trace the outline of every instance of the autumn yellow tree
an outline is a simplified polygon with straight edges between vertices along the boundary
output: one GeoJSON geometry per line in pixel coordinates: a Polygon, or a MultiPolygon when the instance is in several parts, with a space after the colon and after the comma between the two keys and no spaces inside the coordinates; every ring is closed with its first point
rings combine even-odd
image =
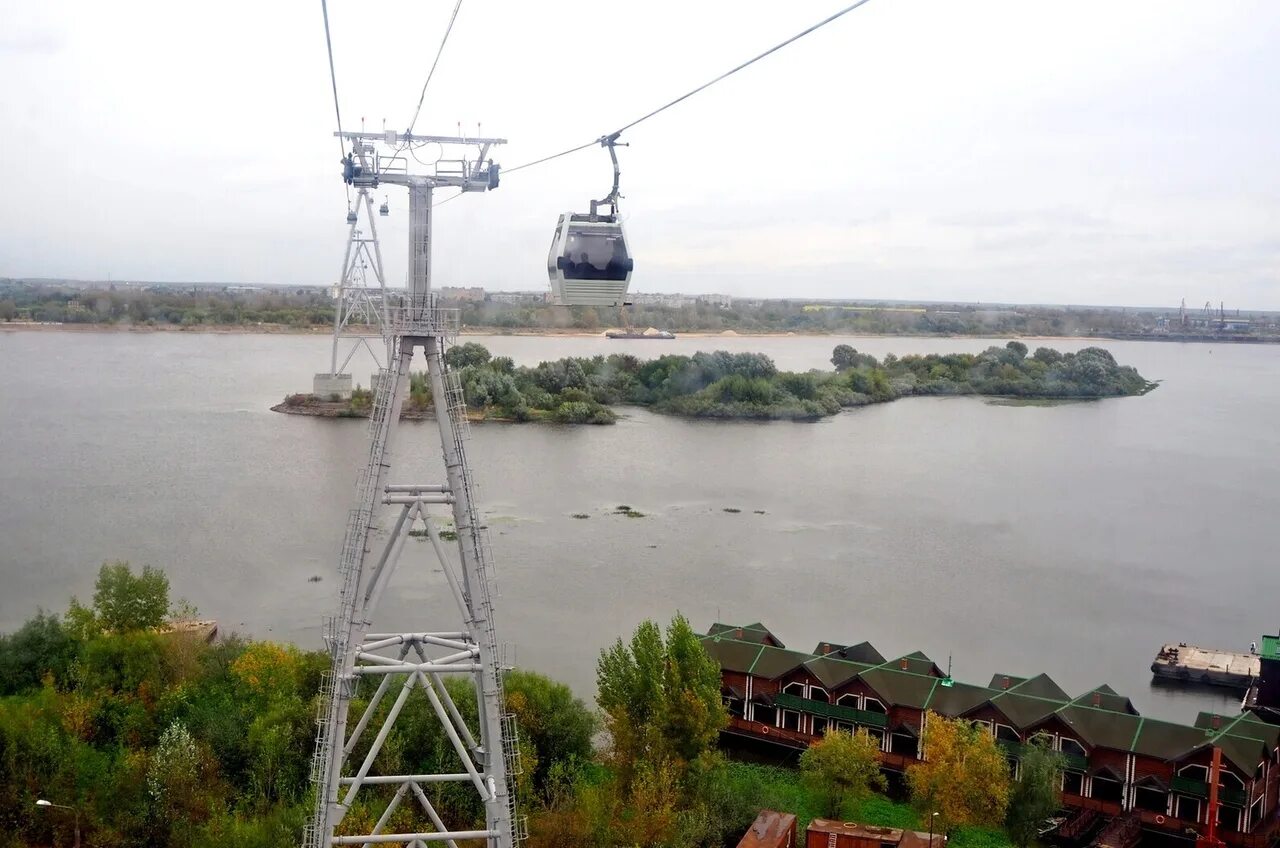
{"type": "Polygon", "coordinates": [[[1009,799],[1010,779],[1008,764],[1003,753],[997,746],[989,730],[964,719],[949,719],[929,711],[926,717],[923,739],[924,760],[909,768],[906,775],[913,804],[924,817],[937,812],[939,829],[945,831],[960,825],[998,826],[1004,821],[1009,799]]]}
{"type": "Polygon", "coordinates": [[[825,816],[839,817],[847,802],[865,797],[874,789],[883,790],[886,786],[885,778],[880,769],[878,759],[879,745],[864,728],[855,734],[839,731],[830,732],[803,752],[800,759],[800,766],[803,782],[814,794],[823,799],[825,816]]]}

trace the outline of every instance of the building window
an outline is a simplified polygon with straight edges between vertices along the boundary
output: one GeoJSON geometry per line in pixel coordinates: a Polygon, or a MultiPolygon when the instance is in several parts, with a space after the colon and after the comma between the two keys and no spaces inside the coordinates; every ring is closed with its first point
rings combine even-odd
{"type": "Polygon", "coordinates": [[[1083,773],[1074,771],[1066,771],[1063,775],[1063,792],[1066,794],[1079,795],[1083,795],[1083,773]]]}
{"type": "Polygon", "coordinates": [[[1175,816],[1180,819],[1190,822],[1199,822],[1200,818],[1200,803],[1199,799],[1180,795],[1175,795],[1175,816]]]}
{"type": "Polygon", "coordinates": [[[1208,782],[1208,767],[1201,765],[1187,765],[1177,771],[1180,776],[1205,782],[1208,782]]]}
{"type": "Polygon", "coordinates": [[[995,724],[995,735],[997,740],[1017,743],[1021,741],[1017,732],[1011,727],[1001,724],[995,724]]]}
{"type": "Polygon", "coordinates": [[[1029,742],[1042,745],[1049,750],[1053,750],[1056,748],[1055,743],[1055,737],[1049,733],[1043,732],[1039,732],[1030,737],[1029,742]]]}
{"type": "Polygon", "coordinates": [[[1168,797],[1166,792],[1149,786],[1141,786],[1136,789],[1135,800],[1135,806],[1140,809],[1162,814],[1168,810],[1168,797]]]}
{"type": "Polygon", "coordinates": [[[809,690],[809,699],[825,702],[829,702],[829,697],[828,693],[824,688],[817,686],[811,686],[809,690]]]}
{"type": "Polygon", "coordinates": [[[878,747],[883,747],[884,733],[883,731],[877,728],[865,728],[870,738],[876,741],[878,747]]]}
{"type": "Polygon", "coordinates": [[[805,684],[797,682],[787,684],[783,689],[783,692],[787,694],[794,695],[801,698],[805,697],[805,684]]]}
{"type": "Polygon", "coordinates": [[[812,735],[818,736],[822,736],[826,734],[828,725],[827,719],[823,717],[815,716],[812,719],[812,735]]]}
{"type": "Polygon", "coordinates": [[[864,700],[864,705],[863,709],[867,711],[882,714],[886,714],[887,710],[882,702],[875,698],[868,696],[864,700]]]}
{"type": "Polygon", "coordinates": [[[739,699],[730,697],[725,699],[726,708],[730,715],[736,717],[743,717],[743,712],[744,702],[739,699]]]}
{"type": "Polygon", "coordinates": [[[1241,832],[1242,809],[1229,806],[1220,806],[1218,809],[1218,820],[1220,829],[1231,832],[1241,832]]]}
{"type": "Polygon", "coordinates": [[[787,729],[795,731],[799,731],[800,713],[792,710],[783,710],[781,726],[787,729]]]}
{"type": "Polygon", "coordinates": [[[910,734],[898,733],[892,733],[890,743],[890,750],[894,753],[913,757],[918,756],[918,742],[916,738],[910,734]]]}
{"type": "Polygon", "coordinates": [[[837,705],[853,708],[860,708],[859,699],[860,696],[856,694],[843,694],[838,697],[836,701],[837,705]]]}
{"type": "Polygon", "coordinates": [[[753,719],[758,722],[771,726],[775,726],[777,722],[777,715],[776,710],[773,706],[762,704],[755,704],[753,707],[753,719]]]}
{"type": "Polygon", "coordinates": [[[1259,797],[1250,808],[1249,820],[1251,823],[1252,828],[1256,829],[1262,822],[1263,812],[1263,798],[1259,797]]]}
{"type": "Polygon", "coordinates": [[[1102,775],[1095,775],[1091,782],[1090,797],[1097,800],[1120,802],[1123,795],[1122,784],[1118,781],[1102,775]]]}
{"type": "Polygon", "coordinates": [[[855,732],[855,726],[850,723],[839,721],[835,722],[835,727],[838,731],[851,734],[855,732]]]}
{"type": "Polygon", "coordinates": [[[1076,740],[1061,736],[1060,745],[1062,753],[1086,758],[1087,754],[1083,746],[1076,740]]]}

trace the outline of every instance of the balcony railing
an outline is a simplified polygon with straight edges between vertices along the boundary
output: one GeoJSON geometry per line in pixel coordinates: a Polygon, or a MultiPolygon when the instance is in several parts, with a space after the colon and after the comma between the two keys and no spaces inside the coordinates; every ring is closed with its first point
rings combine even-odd
{"type": "Polygon", "coordinates": [[[831,719],[880,728],[885,728],[889,724],[887,715],[782,693],[774,696],[774,701],[777,706],[831,719]]]}
{"type": "Polygon", "coordinates": [[[1194,797],[1207,798],[1209,787],[1206,782],[1179,776],[1173,776],[1171,784],[1173,791],[1194,797]]]}

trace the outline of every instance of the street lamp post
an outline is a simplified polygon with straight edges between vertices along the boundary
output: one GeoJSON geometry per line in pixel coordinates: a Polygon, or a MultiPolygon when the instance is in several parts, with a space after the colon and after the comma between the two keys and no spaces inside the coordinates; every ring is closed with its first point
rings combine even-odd
{"type": "Polygon", "coordinates": [[[79,819],[79,814],[78,809],[67,805],[56,804],[44,799],[37,799],[36,806],[40,807],[55,808],[69,810],[73,813],[74,819],[74,848],[80,848],[81,843],[79,819]]]}
{"type": "Polygon", "coordinates": [[[933,839],[935,823],[935,820],[939,813],[934,811],[929,818],[929,843],[928,841],[929,848],[933,848],[933,839]]]}

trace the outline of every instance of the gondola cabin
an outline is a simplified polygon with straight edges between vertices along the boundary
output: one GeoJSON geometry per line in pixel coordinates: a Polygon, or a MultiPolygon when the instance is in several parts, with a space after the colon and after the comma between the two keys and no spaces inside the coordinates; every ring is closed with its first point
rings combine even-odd
{"type": "Polygon", "coordinates": [[[628,251],[623,225],[615,216],[593,216],[584,214],[564,213],[559,219],[548,256],[548,266],[553,302],[558,305],[573,306],[619,306],[629,304],[628,290],[634,262],[628,251]]]}

